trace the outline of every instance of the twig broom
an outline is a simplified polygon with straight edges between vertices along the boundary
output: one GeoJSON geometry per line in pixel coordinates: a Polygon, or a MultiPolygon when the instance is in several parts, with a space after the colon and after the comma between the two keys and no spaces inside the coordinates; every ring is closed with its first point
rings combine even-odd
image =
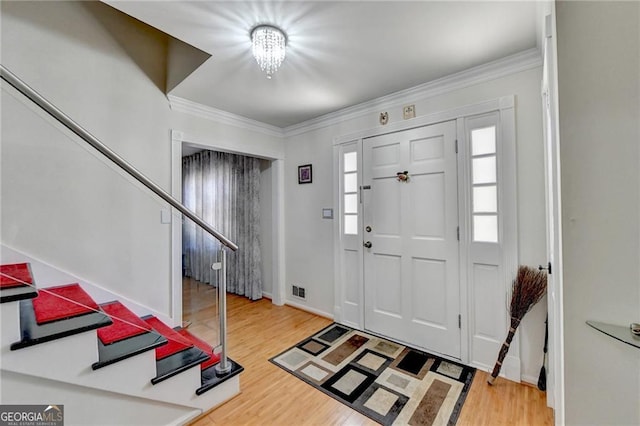
{"type": "Polygon", "coordinates": [[[499,373],[515,333],[522,319],[543,296],[546,292],[547,282],[547,274],[543,271],[538,271],[526,266],[520,266],[518,270],[517,276],[512,285],[510,308],[510,314],[511,318],[509,332],[499,352],[497,361],[487,382],[492,385],[499,373]]]}

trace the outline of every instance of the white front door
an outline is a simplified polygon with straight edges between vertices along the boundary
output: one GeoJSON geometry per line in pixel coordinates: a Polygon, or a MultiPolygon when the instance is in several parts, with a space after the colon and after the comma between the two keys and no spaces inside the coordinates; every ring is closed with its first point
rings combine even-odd
{"type": "Polygon", "coordinates": [[[460,358],[460,335],[459,321],[460,291],[459,268],[457,161],[456,148],[456,126],[454,121],[363,139],[363,214],[365,329],[438,353],[460,358]],[[409,177],[404,181],[399,179],[398,172],[409,177]]]}

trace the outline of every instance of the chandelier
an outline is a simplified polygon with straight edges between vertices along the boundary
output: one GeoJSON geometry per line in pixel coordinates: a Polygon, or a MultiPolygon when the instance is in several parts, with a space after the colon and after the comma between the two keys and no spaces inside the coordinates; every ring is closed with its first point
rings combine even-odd
{"type": "Polygon", "coordinates": [[[252,50],[253,54],[258,64],[262,70],[266,72],[267,78],[271,79],[273,74],[278,70],[285,57],[285,49],[287,42],[286,34],[279,28],[271,25],[259,25],[251,30],[252,50]]]}

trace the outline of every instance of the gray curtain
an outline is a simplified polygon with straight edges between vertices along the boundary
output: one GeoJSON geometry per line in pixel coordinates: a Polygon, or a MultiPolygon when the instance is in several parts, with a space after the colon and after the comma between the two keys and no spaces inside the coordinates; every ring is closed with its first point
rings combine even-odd
{"type": "MultiPolygon", "coordinates": [[[[238,244],[239,250],[235,252],[227,251],[227,283],[229,292],[245,296],[253,300],[262,298],[261,260],[259,227],[260,221],[260,159],[221,152],[204,151],[183,158],[183,203],[190,209],[223,234],[238,244]]],[[[205,232],[188,219],[183,220],[183,258],[184,275],[218,287],[218,272],[211,269],[221,245],[217,240],[205,232]]]]}

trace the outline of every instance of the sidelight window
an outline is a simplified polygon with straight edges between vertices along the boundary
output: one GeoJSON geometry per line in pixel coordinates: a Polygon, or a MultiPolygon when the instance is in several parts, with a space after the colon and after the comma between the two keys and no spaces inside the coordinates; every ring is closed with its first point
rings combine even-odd
{"type": "Polygon", "coordinates": [[[343,204],[344,226],[344,234],[351,235],[358,235],[358,188],[357,183],[358,179],[357,174],[357,151],[343,153],[343,204]]]}
{"type": "Polygon", "coordinates": [[[485,242],[498,243],[498,197],[496,125],[486,127],[471,129],[471,157],[472,179],[472,212],[473,240],[477,242],[485,242]]]}

